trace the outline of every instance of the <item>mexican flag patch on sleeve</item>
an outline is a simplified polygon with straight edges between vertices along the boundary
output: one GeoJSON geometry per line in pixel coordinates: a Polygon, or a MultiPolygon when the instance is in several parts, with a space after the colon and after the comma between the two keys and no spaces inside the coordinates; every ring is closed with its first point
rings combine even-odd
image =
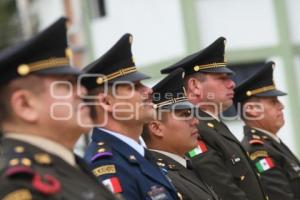
{"type": "Polygon", "coordinates": [[[257,169],[260,173],[268,170],[274,167],[275,167],[274,163],[272,159],[273,158],[267,157],[265,158],[264,158],[255,163],[255,165],[257,169]]]}
{"type": "Polygon", "coordinates": [[[188,152],[189,157],[191,157],[191,158],[202,153],[206,152],[207,150],[207,148],[205,144],[202,140],[199,140],[198,142],[198,146],[192,150],[188,152]]]}

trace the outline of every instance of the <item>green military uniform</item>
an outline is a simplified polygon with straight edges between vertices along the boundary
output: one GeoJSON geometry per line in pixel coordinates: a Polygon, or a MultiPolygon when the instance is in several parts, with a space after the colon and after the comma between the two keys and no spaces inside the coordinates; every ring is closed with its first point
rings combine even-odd
{"type": "MultiPolygon", "coordinates": [[[[262,200],[267,198],[264,193],[258,176],[249,159],[247,153],[244,149],[241,144],[231,132],[225,124],[199,109],[197,116],[200,122],[198,127],[199,131],[199,146],[194,150],[188,153],[191,158],[194,167],[194,171],[207,183],[214,189],[221,199],[226,200],[262,200]]],[[[181,67],[184,68],[187,75],[192,75],[197,73],[220,74],[226,74],[231,75],[235,72],[226,67],[225,50],[225,38],[221,37],[206,48],[187,57],[167,68],[160,71],[163,73],[167,73],[181,67]]]]}
{"type": "Polygon", "coordinates": [[[178,192],[178,196],[185,200],[217,200],[219,199],[215,192],[205,183],[199,178],[195,174],[192,169],[189,169],[190,165],[187,165],[188,168],[184,167],[184,166],[174,159],[168,156],[161,153],[154,151],[150,151],[155,159],[158,166],[162,168],[166,172],[168,177],[172,180],[173,185],[174,185],[178,192]]]}
{"type": "MultiPolygon", "coordinates": [[[[264,123],[263,119],[252,119],[260,122],[258,126],[263,126],[254,128],[249,125],[244,127],[244,137],[241,143],[250,154],[250,159],[260,174],[262,184],[270,200],[300,200],[300,164],[299,160],[279,138],[275,134],[277,133],[270,133],[263,129],[264,123]]],[[[276,89],[273,78],[273,69],[276,63],[272,62],[265,63],[260,63],[242,66],[231,66],[231,69],[237,73],[237,79],[236,77],[237,86],[235,90],[235,100],[236,104],[241,103],[245,103],[249,99],[253,97],[257,99],[262,98],[270,99],[275,102],[277,102],[277,97],[285,95],[287,94],[277,89],[276,89]]],[[[272,118],[267,126],[271,123],[276,124],[276,116],[274,116],[274,122],[272,118]]],[[[278,104],[273,104],[271,104],[274,109],[278,108],[278,104]]],[[[246,123],[251,122],[250,118],[246,123]]]]}
{"type": "Polygon", "coordinates": [[[261,175],[261,179],[264,186],[271,200],[296,200],[300,199],[300,164],[299,160],[289,149],[282,141],[278,142],[267,134],[262,131],[258,130],[245,126],[244,131],[245,136],[242,141],[243,146],[249,151],[251,160],[257,167],[261,175]],[[267,168],[261,168],[260,162],[261,163],[265,162],[266,160],[268,164],[267,168]]]}
{"type": "Polygon", "coordinates": [[[60,199],[85,200],[116,199],[106,188],[98,186],[97,181],[93,175],[89,173],[84,162],[80,158],[76,157],[77,168],[74,167],[61,158],[55,155],[49,153],[44,150],[27,143],[13,139],[5,138],[3,140],[3,153],[0,157],[0,199],[7,200],[28,200],[32,199],[37,200],[50,200],[60,199]]]}
{"type": "MultiPolygon", "coordinates": [[[[77,158],[75,167],[64,159],[48,152],[43,148],[37,148],[38,142],[33,143],[31,139],[27,140],[31,133],[17,133],[19,137],[12,139],[11,137],[13,133],[7,133],[12,130],[3,130],[3,137],[1,138],[2,148],[0,155],[0,199],[3,200],[50,200],[61,199],[82,200],[117,199],[102,185],[98,184],[96,180],[89,173],[81,159],[77,158]],[[23,140],[19,139],[22,135],[23,140]]],[[[61,18],[43,31],[32,38],[22,43],[4,50],[0,54],[0,72],[1,76],[0,83],[1,89],[11,85],[17,79],[21,79],[30,75],[43,76],[69,76],[76,77],[81,74],[79,70],[71,67],[70,62],[71,50],[67,47],[66,24],[66,18],[61,18]]],[[[74,161],[75,158],[71,151],[61,144],[42,137],[42,133],[40,136],[44,141],[51,141],[56,147],[61,146],[74,161]]],[[[29,127],[34,125],[14,116],[13,112],[12,119],[16,121],[21,121],[29,127]]],[[[16,127],[20,129],[26,126],[16,122],[16,127]]],[[[13,127],[13,123],[7,116],[5,120],[13,127]]],[[[64,154],[57,149],[53,149],[53,152],[58,151],[59,155],[64,154]]],[[[52,130],[54,134],[56,130],[52,130]]]]}
{"type": "Polygon", "coordinates": [[[212,186],[219,195],[224,199],[251,199],[256,200],[263,199],[267,199],[263,192],[259,178],[248,157],[248,153],[244,149],[241,144],[231,132],[225,124],[215,119],[203,111],[199,111],[199,115],[200,123],[198,127],[202,143],[203,152],[191,158],[197,174],[203,178],[208,184],[212,186]],[[204,117],[207,120],[203,120],[204,117]]]}

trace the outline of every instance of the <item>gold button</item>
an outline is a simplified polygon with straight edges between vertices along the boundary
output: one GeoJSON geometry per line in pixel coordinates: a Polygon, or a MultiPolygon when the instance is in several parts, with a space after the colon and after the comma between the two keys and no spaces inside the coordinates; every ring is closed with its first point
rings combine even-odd
{"type": "Polygon", "coordinates": [[[104,145],[104,142],[98,142],[99,147],[100,146],[104,145]]]}
{"type": "Polygon", "coordinates": [[[214,128],[214,124],[209,122],[207,124],[208,127],[213,128],[214,128]]]}
{"type": "Polygon", "coordinates": [[[178,195],[179,200],[183,200],[183,197],[181,193],[177,192],[177,197],[178,195]]]}
{"type": "Polygon", "coordinates": [[[196,65],[195,67],[194,65],[194,71],[196,71],[196,72],[200,70],[200,66],[196,65]]]}
{"type": "Polygon", "coordinates": [[[240,178],[242,182],[245,178],[245,176],[242,176],[240,178]]]}
{"type": "Polygon", "coordinates": [[[100,85],[101,84],[105,81],[104,80],[102,77],[98,77],[96,81],[96,83],[100,85]]]}
{"type": "Polygon", "coordinates": [[[252,94],[252,92],[251,91],[247,91],[246,94],[247,96],[251,96],[252,94]]]}
{"type": "Polygon", "coordinates": [[[258,172],[257,175],[259,178],[261,176],[258,172]]]}
{"type": "Polygon", "coordinates": [[[24,147],[20,146],[18,146],[14,148],[15,152],[18,153],[23,153],[24,151],[24,147]]]}
{"type": "Polygon", "coordinates": [[[11,159],[9,162],[10,167],[11,166],[15,166],[19,164],[19,160],[17,159],[11,159]]]}
{"type": "Polygon", "coordinates": [[[255,133],[256,131],[257,130],[251,129],[251,133],[255,133]]]}
{"type": "Polygon", "coordinates": [[[30,160],[27,158],[22,158],[21,161],[22,164],[26,166],[30,166],[31,164],[31,160],[30,160]]]}
{"type": "Polygon", "coordinates": [[[153,104],[153,109],[157,109],[158,107],[158,105],[157,104],[153,104]]]}
{"type": "Polygon", "coordinates": [[[30,71],[30,69],[28,65],[24,64],[20,65],[19,66],[17,69],[18,74],[22,76],[23,76],[27,75],[30,71]]]}

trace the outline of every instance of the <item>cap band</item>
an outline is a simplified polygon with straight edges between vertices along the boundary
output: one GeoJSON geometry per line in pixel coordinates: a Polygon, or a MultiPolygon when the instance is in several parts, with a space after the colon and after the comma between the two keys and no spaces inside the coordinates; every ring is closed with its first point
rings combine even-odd
{"type": "Polygon", "coordinates": [[[205,69],[214,68],[221,67],[225,67],[226,65],[226,63],[224,62],[220,63],[213,63],[202,65],[195,65],[193,69],[195,70],[193,71],[197,71],[195,72],[205,69]]]}
{"type": "Polygon", "coordinates": [[[251,96],[261,93],[272,90],[276,89],[275,85],[269,85],[271,86],[267,86],[259,88],[254,90],[250,90],[246,92],[247,97],[248,96],[251,96]]]}
{"type": "Polygon", "coordinates": [[[65,57],[60,57],[62,58],[51,58],[44,60],[42,60],[35,62],[27,64],[22,64],[18,66],[17,71],[20,76],[24,76],[30,73],[31,72],[37,71],[50,68],[63,66],[65,65],[69,65],[69,58],[65,57]]]}
{"type": "Polygon", "coordinates": [[[188,101],[187,97],[179,97],[177,98],[173,98],[169,100],[164,101],[157,104],[154,104],[153,107],[154,109],[158,109],[164,106],[169,105],[176,104],[174,103],[188,101]]]}
{"type": "Polygon", "coordinates": [[[132,73],[137,71],[137,68],[133,66],[134,67],[129,67],[121,69],[115,72],[108,75],[102,76],[104,77],[99,77],[96,79],[96,83],[100,85],[103,83],[116,78],[127,75],[128,74],[132,73]]]}

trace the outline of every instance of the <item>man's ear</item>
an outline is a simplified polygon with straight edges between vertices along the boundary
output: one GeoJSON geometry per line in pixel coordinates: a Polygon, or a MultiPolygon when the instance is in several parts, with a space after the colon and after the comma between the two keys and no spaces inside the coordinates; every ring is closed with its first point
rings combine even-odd
{"type": "Polygon", "coordinates": [[[164,124],[162,122],[155,120],[153,121],[152,121],[147,124],[148,128],[152,135],[154,135],[156,137],[162,137],[165,135],[163,134],[164,124]]]}
{"type": "Polygon", "coordinates": [[[246,116],[253,117],[251,118],[255,117],[255,118],[259,117],[262,113],[263,109],[262,105],[258,102],[248,102],[244,104],[244,113],[242,113],[246,116]]]}
{"type": "Polygon", "coordinates": [[[193,91],[193,95],[197,96],[202,95],[202,87],[203,87],[200,82],[197,78],[192,77],[188,79],[187,82],[188,91],[193,91]]]}
{"type": "Polygon", "coordinates": [[[12,94],[10,101],[11,106],[14,113],[18,118],[24,121],[30,122],[34,122],[38,120],[40,115],[39,108],[40,103],[34,94],[27,90],[18,90],[12,94]]]}
{"type": "Polygon", "coordinates": [[[105,111],[112,112],[113,112],[113,101],[114,101],[113,97],[107,94],[103,93],[99,93],[97,96],[97,101],[98,105],[102,107],[105,111]]]}

